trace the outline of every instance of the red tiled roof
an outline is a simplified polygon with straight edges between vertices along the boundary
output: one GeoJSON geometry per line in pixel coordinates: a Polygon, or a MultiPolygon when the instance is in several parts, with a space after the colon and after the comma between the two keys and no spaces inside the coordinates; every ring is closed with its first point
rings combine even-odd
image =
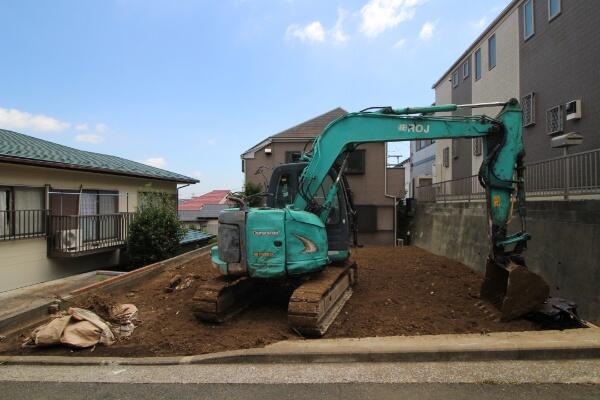
{"type": "Polygon", "coordinates": [[[193,197],[189,200],[182,202],[178,207],[179,210],[200,210],[204,205],[209,204],[222,204],[226,203],[226,197],[230,192],[230,190],[214,190],[201,196],[193,197]]]}

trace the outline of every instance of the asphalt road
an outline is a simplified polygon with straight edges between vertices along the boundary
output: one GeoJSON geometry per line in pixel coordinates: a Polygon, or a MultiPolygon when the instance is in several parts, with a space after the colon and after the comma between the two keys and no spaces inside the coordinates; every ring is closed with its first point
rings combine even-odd
{"type": "Polygon", "coordinates": [[[384,399],[416,399],[420,400],[433,399],[447,400],[452,399],[512,399],[527,399],[531,400],[544,399],[600,399],[600,388],[596,385],[534,384],[446,384],[440,383],[386,384],[364,383],[300,384],[158,384],[100,383],[16,382],[1,382],[0,391],[4,399],[19,400],[44,399],[50,400],[81,399],[89,400],[94,399],[166,399],[175,398],[179,400],[192,399],[230,400],[239,399],[284,400],[291,399],[342,399],[347,400],[384,399]]]}
{"type": "Polygon", "coordinates": [[[0,399],[18,400],[23,399],[168,399],[233,399],[250,398],[254,400],[283,399],[419,399],[553,399],[600,399],[600,359],[571,360],[447,362],[363,363],[258,364],[213,364],[152,366],[120,364],[77,366],[19,365],[0,365],[0,399]]]}

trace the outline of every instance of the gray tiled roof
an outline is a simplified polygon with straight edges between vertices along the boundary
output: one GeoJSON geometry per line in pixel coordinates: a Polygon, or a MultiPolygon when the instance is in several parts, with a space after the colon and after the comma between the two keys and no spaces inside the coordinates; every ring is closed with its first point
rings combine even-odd
{"type": "Polygon", "coordinates": [[[64,168],[142,177],[173,181],[183,183],[197,183],[197,180],[186,176],[115,156],[80,150],[8,130],[0,129],[0,161],[6,161],[64,168]]]}
{"type": "Polygon", "coordinates": [[[179,219],[182,221],[196,221],[200,219],[217,219],[221,211],[227,208],[231,208],[231,205],[225,204],[206,204],[199,210],[178,210],[179,219]]]}

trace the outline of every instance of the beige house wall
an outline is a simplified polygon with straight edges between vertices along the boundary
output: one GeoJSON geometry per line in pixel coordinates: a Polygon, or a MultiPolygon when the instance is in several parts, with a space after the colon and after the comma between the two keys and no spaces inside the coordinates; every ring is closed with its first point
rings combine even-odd
{"type": "Polygon", "coordinates": [[[254,154],[254,159],[245,159],[245,182],[250,182],[254,184],[260,184],[265,191],[273,170],[273,169],[279,165],[284,164],[286,151],[303,151],[306,145],[310,146],[311,141],[305,142],[274,142],[258,150],[254,154]],[[264,176],[255,174],[262,165],[263,171],[264,176]],[[271,148],[271,154],[265,154],[265,148],[271,148]]]}
{"type": "MultiPolygon", "coordinates": [[[[389,198],[385,197],[385,143],[369,143],[359,146],[359,149],[366,149],[365,160],[365,173],[361,175],[347,175],[349,184],[354,194],[354,200],[357,205],[393,205],[393,200],[389,198]]],[[[267,155],[264,151],[264,148],[258,150],[254,154],[255,159],[245,159],[245,176],[246,182],[251,182],[255,184],[260,184],[264,187],[266,181],[267,185],[273,169],[279,165],[285,163],[285,155],[286,151],[301,151],[305,149],[305,142],[275,142],[264,147],[271,149],[271,154],[267,155]],[[256,171],[262,166],[264,177],[261,175],[256,175],[256,171]]]]}
{"type": "Polygon", "coordinates": [[[405,194],[405,168],[387,168],[387,195],[395,196],[399,198],[403,198],[405,194]]]}
{"type": "MultiPolygon", "coordinates": [[[[519,76],[519,27],[518,10],[516,6],[489,34],[484,37],[474,49],[473,53],[481,48],[482,60],[482,71],[481,78],[475,82],[474,66],[471,74],[472,84],[472,103],[477,103],[497,101],[505,101],[511,98],[519,98],[519,89],[520,85],[519,76]],[[489,71],[488,56],[488,38],[496,34],[496,66],[489,71]]],[[[473,109],[473,115],[486,115],[494,117],[499,113],[500,107],[473,109]]],[[[484,156],[475,156],[472,151],[472,173],[477,174],[484,156]]]]}
{"type": "MultiPolygon", "coordinates": [[[[119,260],[119,252],[115,251],[74,258],[56,258],[52,259],[47,257],[47,243],[45,238],[24,239],[0,241],[0,292],[9,290],[96,269],[109,267],[117,264],[119,260]]],[[[48,184],[54,189],[71,189],[78,192],[82,184],[83,189],[90,189],[119,191],[119,212],[135,211],[138,203],[138,193],[148,191],[161,191],[175,194],[177,191],[175,182],[170,182],[76,171],[0,163],[0,186],[20,186],[43,187],[48,184]]]]}
{"type": "Polygon", "coordinates": [[[54,189],[69,189],[75,191],[82,189],[97,190],[111,190],[119,192],[119,212],[133,212],[137,209],[139,192],[156,191],[174,194],[178,192],[176,182],[171,182],[114,175],[31,166],[11,164],[0,164],[0,186],[22,186],[43,187],[48,184],[54,189]]]}
{"type": "MultiPolygon", "coordinates": [[[[437,143],[436,150],[436,158],[434,163],[435,173],[433,183],[452,179],[452,161],[446,168],[443,164],[443,152],[444,148],[449,148],[450,162],[452,159],[452,139],[442,139],[435,142],[437,143]]],[[[449,74],[442,82],[442,83],[435,88],[435,103],[438,105],[448,104],[452,103],[452,88],[450,79],[451,77],[449,74]]],[[[437,113],[437,115],[444,116],[448,116],[453,113],[447,112],[445,113],[437,113]]]]}

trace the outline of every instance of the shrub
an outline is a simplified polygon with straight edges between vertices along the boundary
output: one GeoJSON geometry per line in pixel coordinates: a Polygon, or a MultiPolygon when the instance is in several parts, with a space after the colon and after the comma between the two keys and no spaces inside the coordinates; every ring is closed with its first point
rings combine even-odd
{"type": "Polygon", "coordinates": [[[257,194],[262,193],[262,186],[259,184],[254,184],[251,182],[247,182],[244,186],[244,196],[247,200],[249,206],[253,207],[257,207],[263,205],[263,196],[253,196],[257,194]]]}
{"type": "Polygon", "coordinates": [[[129,255],[132,266],[136,267],[160,261],[175,256],[180,246],[180,241],[185,234],[186,229],[179,220],[173,197],[164,193],[145,193],[134,219],[129,228],[128,245],[129,255]]]}

